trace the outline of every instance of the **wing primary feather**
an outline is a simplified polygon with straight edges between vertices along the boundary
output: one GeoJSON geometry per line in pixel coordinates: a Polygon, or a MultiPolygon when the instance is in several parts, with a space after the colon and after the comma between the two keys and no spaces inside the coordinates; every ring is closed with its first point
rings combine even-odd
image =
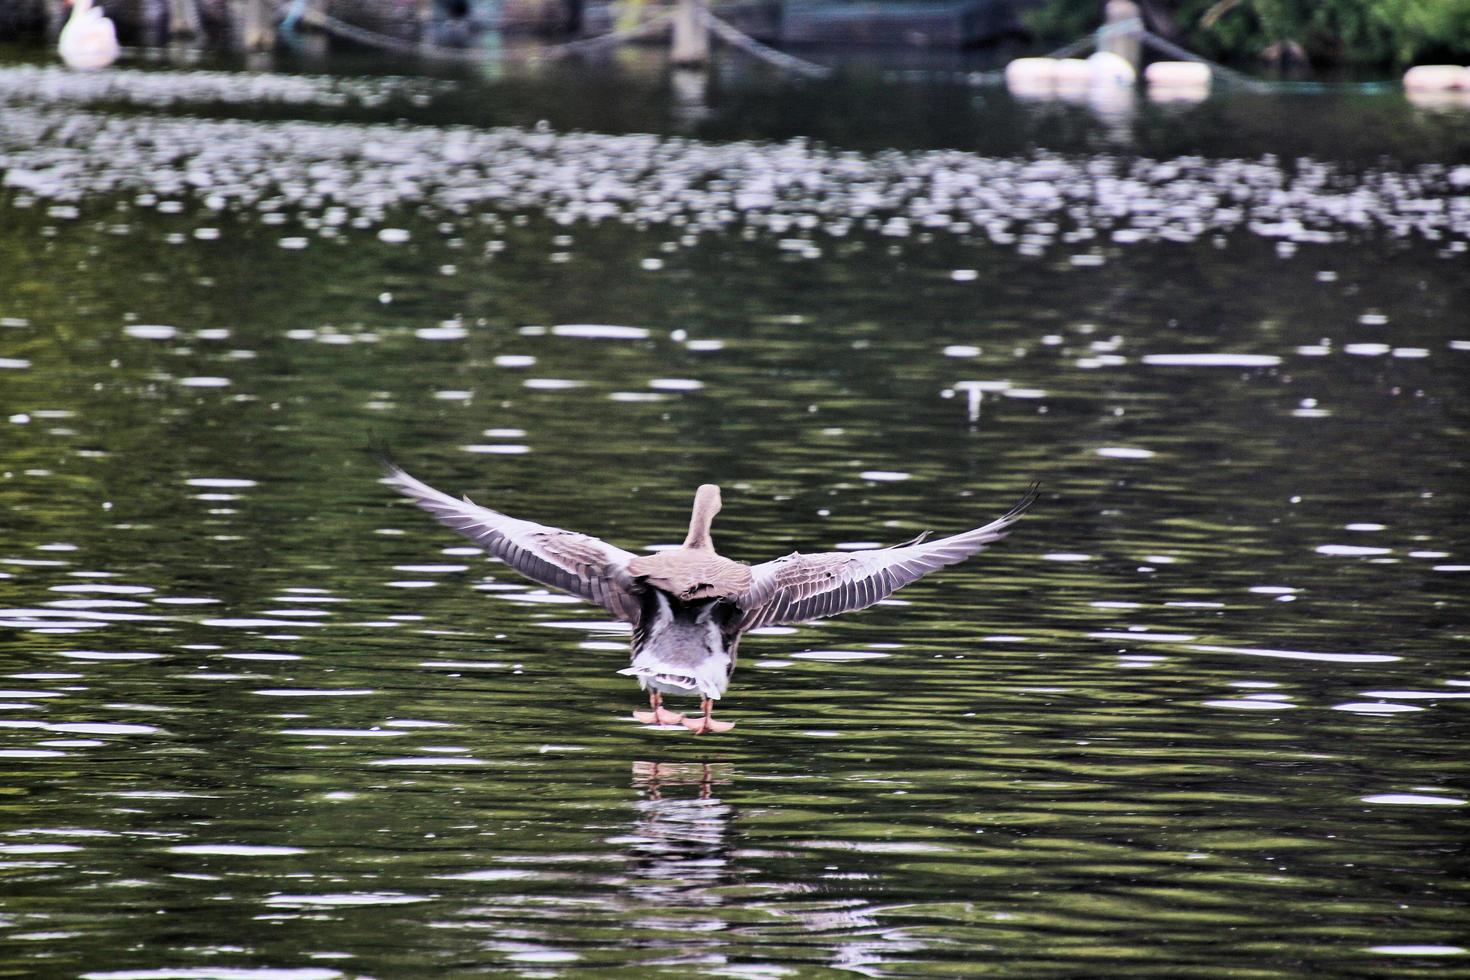
{"type": "Polygon", "coordinates": [[[741,622],[742,629],[809,620],[868,607],[922,576],[937,569],[964,560],[1004,537],[1012,526],[1038,498],[1039,483],[1032,483],[1017,503],[1001,517],[981,527],[932,542],[924,534],[905,544],[871,551],[795,554],[754,567],[752,585],[744,600],[749,602],[741,622]]]}
{"type": "Polygon", "coordinates": [[[478,505],[466,497],[458,500],[419,481],[394,464],[386,460],[386,481],[446,526],[474,540],[493,558],[499,559],[524,576],[536,582],[600,604],[617,618],[637,624],[640,604],[633,592],[635,586],[625,567],[636,556],[593,537],[518,519],[478,505]]]}

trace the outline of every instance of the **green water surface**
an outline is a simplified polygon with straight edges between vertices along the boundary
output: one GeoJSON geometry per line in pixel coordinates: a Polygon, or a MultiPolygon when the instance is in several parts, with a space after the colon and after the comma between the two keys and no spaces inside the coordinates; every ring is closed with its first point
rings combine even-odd
{"type": "MultiPolygon", "coordinates": [[[[1470,286],[1464,252],[1371,230],[1287,254],[1252,233],[1097,249],[1101,264],[1071,262],[1072,249],[1027,256],[966,235],[820,239],[815,258],[738,227],[685,244],[664,224],[557,224],[540,212],[388,215],[407,243],[349,226],[333,239],[206,206],[188,192],[178,214],[137,205],[133,193],[79,195],[74,216],[0,187],[0,977],[660,976],[1352,977],[1468,975],[1470,948],[1466,469],[1470,286]],[[716,544],[741,561],[961,530],[992,520],[1039,479],[1043,496],[1007,541],[863,614],[749,637],[721,714],[737,728],[714,738],[638,726],[625,637],[600,609],[548,595],[477,552],[377,483],[376,443],[423,480],[518,516],[596,534],[632,551],[679,542],[696,484],[724,486],[716,544]],[[1274,356],[1268,366],[1168,365],[1145,357],[1176,353],[1274,356]],[[637,327],[605,337],[563,324],[637,327]]],[[[1465,120],[1392,101],[1322,99],[1276,121],[1229,97],[1118,121],[951,87],[883,89],[867,77],[789,88],[754,75],[721,75],[693,121],[660,77],[599,65],[468,80],[427,107],[355,111],[357,120],[692,133],[708,141],[812,135],[842,149],[949,147],[1003,156],[1040,144],[1068,154],[1310,154],[1362,167],[1459,162],[1465,120]]],[[[326,109],[167,109],[238,118],[322,118],[326,109]]],[[[126,118],[155,109],[88,106],[126,118]]]]}

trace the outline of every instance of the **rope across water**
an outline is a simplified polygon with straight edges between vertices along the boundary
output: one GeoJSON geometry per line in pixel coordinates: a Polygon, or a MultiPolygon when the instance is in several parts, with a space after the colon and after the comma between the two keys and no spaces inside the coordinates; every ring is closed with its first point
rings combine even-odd
{"type": "MultiPolygon", "coordinates": [[[[1289,92],[1300,93],[1347,92],[1372,93],[1396,89],[1393,82],[1336,83],[1305,81],[1271,81],[1254,78],[1194,53],[1150,31],[1136,18],[1103,25],[1096,31],[1050,53],[1050,58],[1069,58],[1098,46],[1100,42],[1114,35],[1129,35],[1168,58],[1205,64],[1216,77],[1250,92],[1289,92]]],[[[309,24],[342,39],[396,53],[470,62],[484,61],[483,50],[451,48],[406,40],[353,25],[308,6],[307,0],[275,0],[283,29],[289,30],[297,23],[309,24]]],[[[830,77],[835,69],[774,49],[713,14],[703,1],[695,7],[699,24],[734,49],[791,74],[813,79],[830,77]]],[[[628,28],[539,49],[539,57],[556,58],[594,51],[608,46],[648,38],[668,30],[675,14],[671,10],[628,28]]],[[[954,81],[976,86],[1003,83],[1004,71],[954,72],[893,71],[884,75],[897,80],[935,80],[954,81]]]]}
{"type": "MultiPolygon", "coordinates": [[[[319,29],[333,36],[367,46],[396,53],[441,59],[479,63],[485,61],[485,53],[479,49],[445,47],[422,42],[410,41],[357,26],[307,6],[307,0],[294,0],[288,8],[285,2],[276,3],[277,13],[282,16],[282,29],[289,29],[299,22],[319,29]]],[[[652,36],[667,28],[672,19],[672,13],[664,13],[631,27],[596,36],[541,48],[537,53],[541,57],[555,58],[596,50],[602,47],[652,36]]]]}
{"type": "Polygon", "coordinates": [[[758,41],[728,23],[714,16],[704,4],[700,3],[698,7],[699,18],[714,34],[734,48],[783,70],[810,78],[824,78],[834,74],[832,68],[811,62],[780,51],[758,41]]]}

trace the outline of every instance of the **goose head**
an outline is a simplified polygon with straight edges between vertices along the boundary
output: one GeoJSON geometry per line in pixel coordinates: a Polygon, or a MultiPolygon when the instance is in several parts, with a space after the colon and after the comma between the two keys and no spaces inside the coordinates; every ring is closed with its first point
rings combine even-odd
{"type": "Polygon", "coordinates": [[[721,509],[721,495],[719,487],[713,484],[704,484],[698,488],[695,499],[687,537],[684,543],[685,548],[713,551],[713,545],[710,536],[710,527],[714,518],[721,509]]]}

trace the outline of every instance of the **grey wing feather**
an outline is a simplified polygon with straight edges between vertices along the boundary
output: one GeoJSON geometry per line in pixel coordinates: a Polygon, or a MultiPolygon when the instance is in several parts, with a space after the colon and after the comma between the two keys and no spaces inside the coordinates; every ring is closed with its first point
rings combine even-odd
{"type": "Polygon", "coordinates": [[[590,536],[513,518],[464,499],[457,499],[428,486],[392,464],[386,464],[388,482],[447,527],[461,533],[529,579],[601,605],[620,620],[636,624],[639,617],[639,601],[632,593],[633,582],[625,566],[635,555],[590,536]]]}
{"type": "Polygon", "coordinates": [[[971,556],[1003,537],[1036,499],[1036,485],[1005,515],[981,528],[933,541],[918,540],[906,545],[864,551],[823,553],[806,555],[797,553],[752,567],[753,585],[737,603],[747,611],[739,624],[742,631],[775,624],[813,620],[868,607],[928,573],[971,556]]]}

